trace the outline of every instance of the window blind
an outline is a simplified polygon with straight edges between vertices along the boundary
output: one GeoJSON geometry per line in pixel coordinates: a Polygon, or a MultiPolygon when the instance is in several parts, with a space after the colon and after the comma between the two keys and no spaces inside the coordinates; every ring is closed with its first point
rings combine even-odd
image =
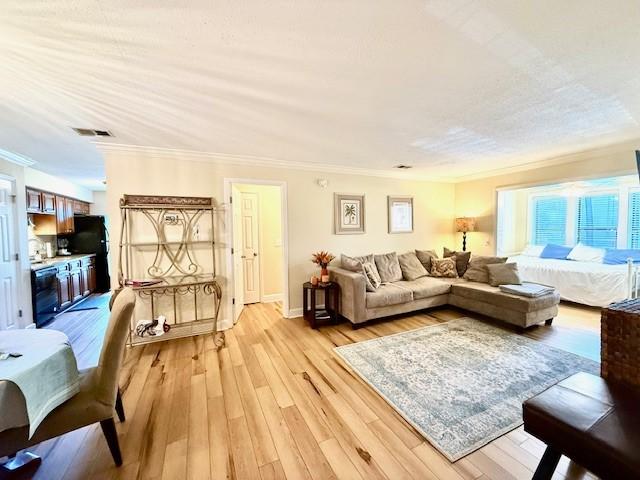
{"type": "Polygon", "coordinates": [[[566,238],[567,198],[559,196],[537,197],[533,199],[533,208],[534,212],[533,219],[533,234],[532,243],[535,245],[545,245],[549,243],[560,244],[565,244],[566,238]]]}
{"type": "Polygon", "coordinates": [[[584,196],[579,198],[578,217],[578,242],[591,246],[598,247],[615,248],[617,244],[618,216],[618,194],[599,194],[601,195],[584,196]]]}
{"type": "Polygon", "coordinates": [[[629,248],[636,249],[640,249],[640,191],[636,191],[629,194],[629,207],[628,211],[629,217],[629,248]]]}

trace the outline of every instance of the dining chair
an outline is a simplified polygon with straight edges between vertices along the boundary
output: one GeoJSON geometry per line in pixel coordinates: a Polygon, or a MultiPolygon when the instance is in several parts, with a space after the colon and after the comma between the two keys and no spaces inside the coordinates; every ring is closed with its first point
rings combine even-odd
{"type": "Polygon", "coordinates": [[[118,387],[119,373],[130,328],[130,322],[136,299],[134,292],[129,288],[125,288],[113,294],[118,296],[113,300],[111,313],[97,367],[80,371],[80,392],[50,412],[40,424],[30,439],[28,425],[0,432],[0,457],[14,454],[23,449],[74,430],[99,422],[116,466],[123,464],[113,414],[115,410],[121,422],[126,421],[118,387]]]}

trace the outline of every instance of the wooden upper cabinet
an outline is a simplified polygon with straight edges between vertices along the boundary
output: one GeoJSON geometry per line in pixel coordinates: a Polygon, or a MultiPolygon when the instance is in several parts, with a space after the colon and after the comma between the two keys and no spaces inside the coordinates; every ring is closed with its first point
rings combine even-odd
{"type": "Polygon", "coordinates": [[[42,196],[40,191],[30,189],[26,189],[26,199],[27,211],[31,213],[42,213],[42,196]]]}
{"type": "Polygon", "coordinates": [[[73,209],[75,214],[84,215],[88,215],[90,212],[90,207],[89,203],[83,201],[77,200],[73,200],[73,209]]]}
{"type": "Polygon", "coordinates": [[[58,234],[64,234],[68,233],[68,225],[66,212],[65,205],[65,198],[60,196],[55,196],[56,210],[56,228],[58,234]]]}
{"type": "Polygon", "coordinates": [[[66,223],[67,233],[72,233],[75,231],[74,226],[74,200],[69,198],[65,198],[65,202],[64,206],[66,219],[65,218],[66,223]]]}
{"type": "Polygon", "coordinates": [[[41,194],[42,212],[49,214],[54,214],[56,209],[55,195],[47,192],[42,192],[41,194]]]}

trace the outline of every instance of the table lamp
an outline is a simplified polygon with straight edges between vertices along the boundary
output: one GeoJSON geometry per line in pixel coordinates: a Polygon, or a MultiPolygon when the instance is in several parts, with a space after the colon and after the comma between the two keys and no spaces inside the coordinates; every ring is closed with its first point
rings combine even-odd
{"type": "Polygon", "coordinates": [[[476,219],[472,217],[460,217],[455,219],[456,231],[463,233],[463,238],[462,251],[466,251],[466,236],[467,232],[472,232],[476,230],[476,219]]]}

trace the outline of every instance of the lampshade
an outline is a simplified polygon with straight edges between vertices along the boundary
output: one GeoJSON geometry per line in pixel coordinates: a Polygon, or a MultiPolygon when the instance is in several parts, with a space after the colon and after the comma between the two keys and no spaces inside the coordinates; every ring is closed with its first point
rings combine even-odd
{"type": "Polygon", "coordinates": [[[476,219],[472,217],[460,217],[455,219],[456,231],[459,232],[471,232],[476,230],[476,219]]]}

